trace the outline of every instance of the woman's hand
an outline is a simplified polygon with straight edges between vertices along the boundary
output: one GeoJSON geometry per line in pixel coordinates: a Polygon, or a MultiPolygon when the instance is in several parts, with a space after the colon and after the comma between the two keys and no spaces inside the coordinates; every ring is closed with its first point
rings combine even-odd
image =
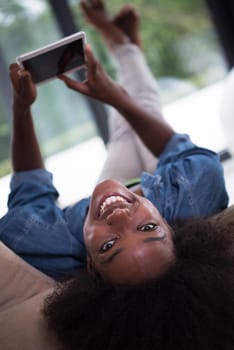
{"type": "Polygon", "coordinates": [[[31,74],[27,71],[20,68],[18,64],[15,63],[10,65],[10,77],[13,89],[14,106],[18,108],[24,109],[28,109],[33,103],[36,99],[37,95],[36,87],[31,78],[31,74]]]}
{"type": "Polygon", "coordinates": [[[122,94],[124,90],[116,83],[109,77],[99,62],[94,58],[93,54],[89,45],[87,45],[85,50],[86,54],[87,66],[87,80],[83,82],[78,81],[70,78],[64,75],[60,75],[59,79],[63,80],[67,86],[71,89],[79,92],[90,97],[98,100],[105,103],[113,105],[118,101],[118,97],[122,94]]]}

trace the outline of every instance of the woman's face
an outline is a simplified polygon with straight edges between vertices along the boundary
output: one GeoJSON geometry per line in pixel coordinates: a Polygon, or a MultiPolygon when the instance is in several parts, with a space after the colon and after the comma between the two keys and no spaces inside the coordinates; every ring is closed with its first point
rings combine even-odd
{"type": "Polygon", "coordinates": [[[133,193],[120,183],[112,180],[106,180],[96,186],[92,196],[89,210],[84,227],[84,237],[87,253],[88,268],[97,272],[101,275],[103,279],[114,284],[135,284],[158,276],[167,270],[175,259],[173,242],[170,228],[153,204],[145,198],[137,195],[133,193]]]}

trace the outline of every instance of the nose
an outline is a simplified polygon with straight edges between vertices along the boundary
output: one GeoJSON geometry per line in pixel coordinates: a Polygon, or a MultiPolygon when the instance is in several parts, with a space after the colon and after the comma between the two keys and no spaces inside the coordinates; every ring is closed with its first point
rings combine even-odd
{"type": "Polygon", "coordinates": [[[127,208],[116,208],[114,211],[107,216],[106,221],[108,225],[121,224],[125,222],[130,220],[131,216],[130,215],[130,210],[127,208]]]}

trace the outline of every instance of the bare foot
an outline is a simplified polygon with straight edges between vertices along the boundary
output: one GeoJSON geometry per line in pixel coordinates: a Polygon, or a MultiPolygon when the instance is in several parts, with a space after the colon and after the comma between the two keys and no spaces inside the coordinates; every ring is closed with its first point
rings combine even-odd
{"type": "Polygon", "coordinates": [[[135,7],[131,4],[127,4],[119,11],[113,19],[113,23],[127,35],[131,42],[140,47],[141,47],[140,30],[140,18],[138,13],[135,7]]]}
{"type": "Polygon", "coordinates": [[[113,49],[117,45],[126,43],[130,42],[130,40],[123,30],[115,24],[108,14],[106,9],[102,0],[89,0],[89,2],[82,0],[80,4],[84,14],[88,22],[92,24],[103,36],[107,43],[109,47],[113,49]]]}

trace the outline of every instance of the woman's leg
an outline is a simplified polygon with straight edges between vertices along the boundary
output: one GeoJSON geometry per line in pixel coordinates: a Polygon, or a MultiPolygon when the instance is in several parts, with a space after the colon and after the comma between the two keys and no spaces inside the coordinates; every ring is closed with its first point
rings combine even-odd
{"type": "MultiPolygon", "coordinates": [[[[147,149],[135,132],[120,114],[113,109],[109,120],[110,140],[108,146],[108,155],[101,174],[99,178],[99,181],[109,178],[115,178],[121,181],[126,181],[140,175],[142,171],[152,172],[156,166],[157,160],[153,154],[147,149]]],[[[125,44],[117,47],[114,54],[117,64],[119,82],[144,108],[154,113],[156,116],[161,115],[161,108],[157,84],[150,71],[140,48],[133,44],[125,44]]]]}
{"type": "MultiPolygon", "coordinates": [[[[119,81],[125,88],[143,107],[152,112],[157,116],[161,114],[161,109],[157,84],[147,64],[140,47],[141,46],[139,32],[139,17],[135,9],[132,5],[126,5],[113,19],[109,19],[107,12],[102,1],[91,1],[89,6],[85,5],[84,11],[87,18],[97,29],[103,36],[114,57],[117,67],[117,75],[119,81]]],[[[101,181],[108,178],[114,178],[120,181],[124,182],[132,178],[140,176],[142,171],[152,172],[155,168],[156,164],[156,159],[152,154],[145,146],[130,126],[118,112],[112,109],[109,120],[110,132],[110,137],[106,161],[98,181],[101,181]]]]}

